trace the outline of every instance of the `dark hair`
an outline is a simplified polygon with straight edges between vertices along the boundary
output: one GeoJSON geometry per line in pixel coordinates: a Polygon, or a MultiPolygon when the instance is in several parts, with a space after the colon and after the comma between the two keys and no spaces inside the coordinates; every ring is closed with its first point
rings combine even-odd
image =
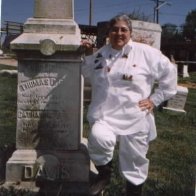
{"type": "Polygon", "coordinates": [[[131,20],[129,16],[125,14],[122,14],[118,15],[112,18],[109,22],[109,31],[116,23],[116,22],[121,20],[126,22],[128,27],[131,32],[132,30],[132,24],[131,20]]]}

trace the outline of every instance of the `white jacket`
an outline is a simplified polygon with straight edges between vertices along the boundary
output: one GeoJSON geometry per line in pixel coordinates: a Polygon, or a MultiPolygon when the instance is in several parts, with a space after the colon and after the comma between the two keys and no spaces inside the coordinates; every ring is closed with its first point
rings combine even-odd
{"type": "Polygon", "coordinates": [[[134,42],[131,39],[128,44],[120,51],[112,49],[110,44],[103,47],[92,55],[86,57],[82,69],[83,75],[89,78],[92,86],[92,96],[87,116],[90,123],[91,124],[98,120],[103,120],[107,125],[112,127],[113,131],[117,134],[121,135],[125,135],[148,129],[149,131],[149,140],[153,140],[156,136],[156,128],[153,114],[146,111],[141,111],[138,105],[138,102],[149,97],[153,102],[155,106],[157,106],[164,101],[169,99],[176,94],[177,84],[177,71],[175,65],[172,64],[167,57],[163,55],[160,51],[148,45],[134,42]],[[159,84],[154,88],[155,81],[159,84]]]}

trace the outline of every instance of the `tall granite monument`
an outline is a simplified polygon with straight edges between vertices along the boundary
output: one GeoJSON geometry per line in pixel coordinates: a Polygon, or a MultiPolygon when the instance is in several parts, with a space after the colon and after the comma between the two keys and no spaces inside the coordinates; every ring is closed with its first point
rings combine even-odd
{"type": "Polygon", "coordinates": [[[6,164],[6,184],[34,184],[37,179],[45,181],[55,182],[57,181],[66,185],[71,184],[65,189],[70,192],[77,191],[84,192],[88,190],[89,172],[89,158],[85,148],[81,143],[81,121],[82,117],[81,112],[82,105],[81,88],[81,66],[81,55],[78,51],[80,44],[80,31],[78,25],[75,23],[73,15],[73,0],[35,0],[34,17],[28,19],[24,25],[24,33],[11,43],[11,47],[18,57],[17,121],[16,142],[16,150],[6,164]],[[72,189],[70,185],[79,185],[80,189],[72,189]]]}

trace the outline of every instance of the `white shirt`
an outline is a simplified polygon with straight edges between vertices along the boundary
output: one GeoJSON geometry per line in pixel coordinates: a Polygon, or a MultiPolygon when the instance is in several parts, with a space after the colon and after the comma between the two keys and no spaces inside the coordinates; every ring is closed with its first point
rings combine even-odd
{"type": "Polygon", "coordinates": [[[104,121],[107,125],[111,127],[116,134],[121,135],[126,135],[136,133],[136,132],[148,129],[150,134],[149,136],[149,140],[156,138],[156,129],[153,114],[146,111],[141,111],[138,105],[138,102],[149,97],[153,102],[155,106],[157,106],[164,101],[176,94],[177,84],[177,71],[175,66],[171,63],[167,57],[163,55],[160,51],[145,44],[133,42],[131,39],[128,44],[120,51],[112,49],[110,44],[103,47],[91,56],[86,56],[83,67],[83,75],[89,78],[92,86],[92,96],[87,115],[90,124],[100,120],[104,121]],[[158,81],[159,85],[155,90],[153,90],[155,81],[158,81]]]}

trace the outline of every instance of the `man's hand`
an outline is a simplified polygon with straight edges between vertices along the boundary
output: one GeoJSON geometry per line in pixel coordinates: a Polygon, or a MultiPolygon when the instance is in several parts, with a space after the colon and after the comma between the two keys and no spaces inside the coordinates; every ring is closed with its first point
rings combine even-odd
{"type": "Polygon", "coordinates": [[[93,54],[93,44],[89,41],[85,39],[84,38],[81,42],[81,45],[83,50],[85,54],[85,55],[89,55],[93,54]]]}
{"type": "Polygon", "coordinates": [[[154,103],[148,98],[149,99],[145,99],[140,101],[139,102],[138,104],[142,111],[147,110],[148,110],[148,113],[152,112],[154,108],[154,103]]]}

